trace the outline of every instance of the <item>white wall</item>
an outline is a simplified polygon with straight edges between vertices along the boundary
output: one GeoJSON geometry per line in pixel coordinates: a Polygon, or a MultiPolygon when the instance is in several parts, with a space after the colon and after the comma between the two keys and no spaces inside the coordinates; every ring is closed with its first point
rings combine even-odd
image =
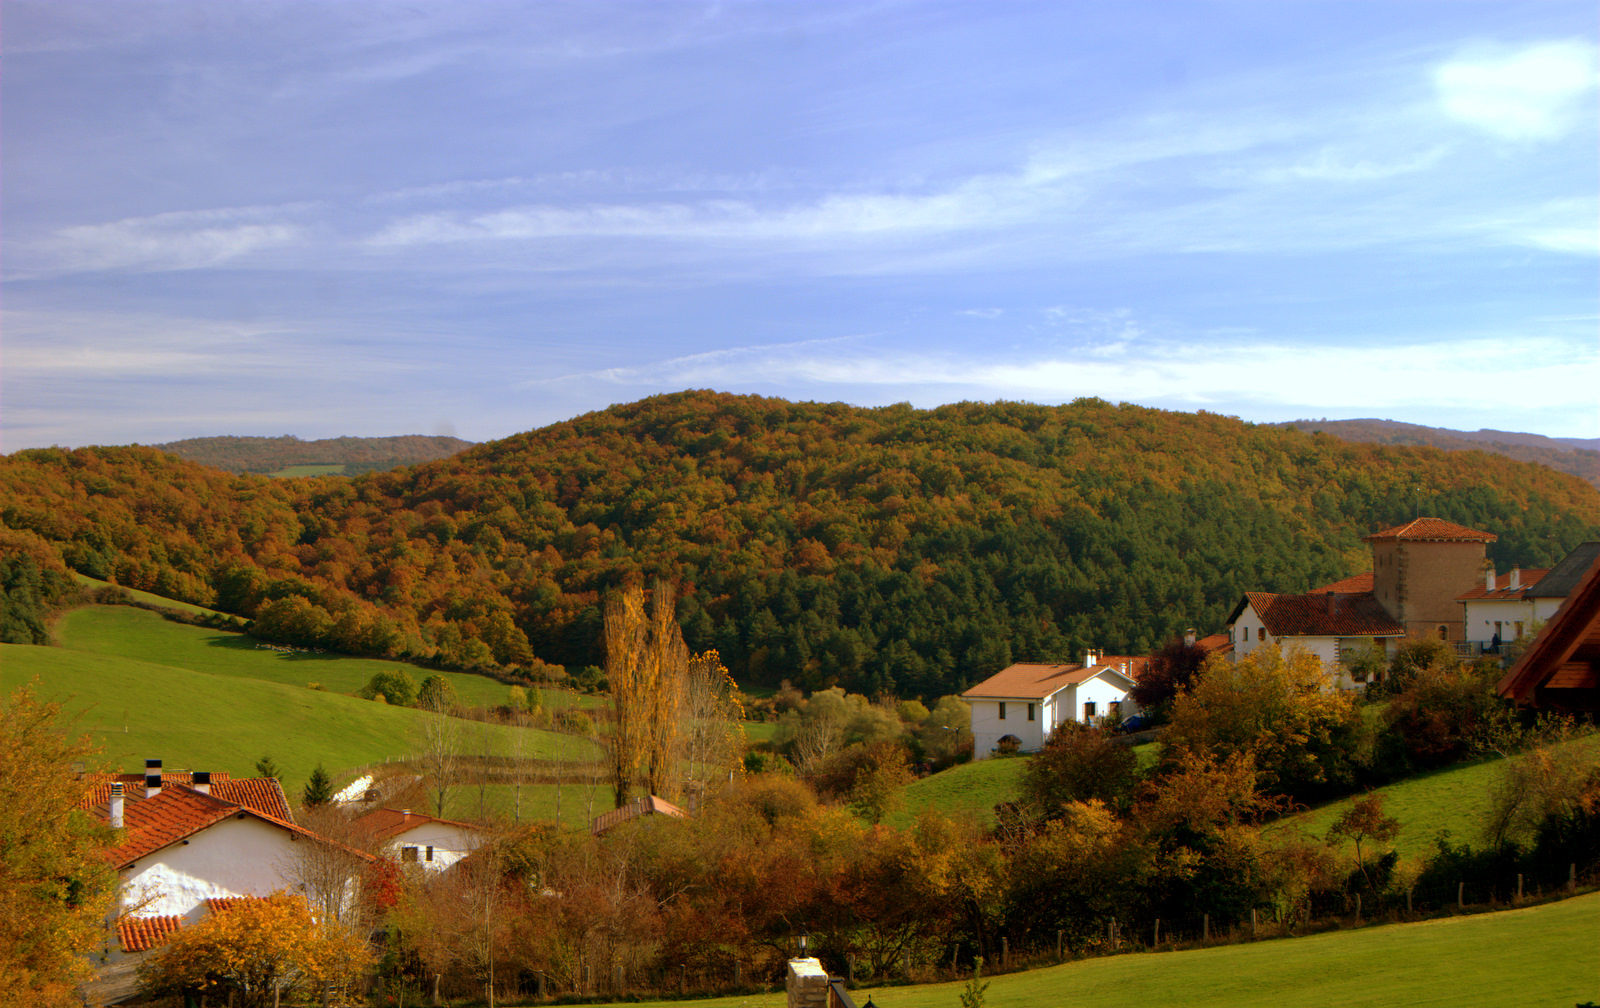
{"type": "Polygon", "coordinates": [[[301,844],[310,842],[304,839],[292,840],[289,832],[247,815],[224,820],[183,841],[141,858],[133,867],[123,873],[122,907],[135,909],[135,916],[183,916],[190,922],[205,914],[204,901],[211,897],[264,896],[281,889],[294,889],[298,882],[295,869],[301,844]]]}
{"type": "Polygon", "coordinates": [[[1122,717],[1130,716],[1135,712],[1135,708],[1121,679],[1107,674],[1102,674],[1072,688],[1072,708],[1061,711],[1064,716],[1057,723],[1069,720],[1085,722],[1085,703],[1095,703],[1095,713],[1092,723],[1099,723],[1110,711],[1112,702],[1120,702],[1122,717]]]}
{"type": "Polygon", "coordinates": [[[1257,641],[1258,632],[1264,625],[1260,616],[1248,602],[1231,627],[1235,658],[1241,658],[1248,654],[1258,646],[1267,646],[1276,642],[1269,634],[1264,641],[1257,641]]]}
{"type": "MultiPolygon", "coordinates": [[[[1018,737],[1021,751],[1035,751],[1043,744],[1044,727],[1047,723],[1043,718],[1045,704],[1039,701],[1009,699],[1005,701],[1005,719],[999,717],[1001,700],[970,699],[969,703],[972,714],[972,731],[974,739],[974,759],[983,759],[990,756],[1002,737],[1009,734],[1018,737]],[[1034,719],[1030,721],[1027,716],[1027,707],[1030,702],[1035,705],[1034,719]]],[[[1058,692],[1055,696],[1059,698],[1062,694],[1058,692]]]]}
{"type": "MultiPolygon", "coordinates": [[[[1508,643],[1518,639],[1516,624],[1522,622],[1522,636],[1529,635],[1535,618],[1535,602],[1519,600],[1477,600],[1464,602],[1464,618],[1466,639],[1470,642],[1485,644],[1491,643],[1495,633],[1495,621],[1501,621],[1501,643],[1508,643]]],[[[1551,600],[1558,605],[1560,600],[1551,600]]]]}
{"type": "Polygon", "coordinates": [[[444,823],[426,823],[401,834],[388,843],[389,855],[404,865],[412,863],[404,860],[401,851],[406,847],[418,847],[416,863],[429,872],[442,871],[459,861],[479,846],[480,839],[477,832],[444,823]],[[428,849],[432,846],[432,859],[428,860],[428,849]]]}

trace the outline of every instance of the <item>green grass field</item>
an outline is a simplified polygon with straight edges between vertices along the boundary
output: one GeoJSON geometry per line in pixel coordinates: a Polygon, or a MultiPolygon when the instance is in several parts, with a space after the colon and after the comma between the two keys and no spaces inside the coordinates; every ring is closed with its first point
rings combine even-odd
{"type": "Polygon", "coordinates": [[[346,468],[344,464],[302,464],[288,466],[264,475],[276,478],[285,478],[308,477],[331,475],[342,475],[346,468]]]}
{"type": "MultiPolygon", "coordinates": [[[[1352,1008],[1401,1005],[1410,1008],[1565,1008],[1600,997],[1600,893],[1536,907],[1408,924],[1377,926],[1292,939],[1194,950],[1109,957],[993,977],[985,996],[989,1008],[1063,1008],[1135,1005],[1158,1008],[1352,1008]]],[[[853,992],[855,1003],[864,1006],[869,996],[878,1008],[958,1008],[962,983],[876,988],[853,992]]],[[[786,997],[781,993],[688,1001],[641,1002],[651,1008],[782,1008],[786,997]]]]}
{"type": "MultiPolygon", "coordinates": [[[[1481,830],[1490,808],[1492,788],[1502,772],[1503,760],[1493,758],[1426,773],[1376,790],[1384,799],[1384,813],[1400,821],[1402,830],[1392,846],[1404,860],[1419,864],[1436,851],[1435,838],[1445,830],[1455,843],[1466,842],[1482,847],[1481,830]]],[[[1268,828],[1272,832],[1291,830],[1314,840],[1324,839],[1330,826],[1350,805],[1354,799],[1344,799],[1291,816],[1268,828]]],[[[1583,748],[1600,760],[1600,737],[1592,736],[1570,743],[1583,748]]]]}
{"type": "Polygon", "coordinates": [[[924,811],[933,810],[951,818],[973,818],[987,826],[994,823],[993,806],[1000,802],[1014,799],[1019,791],[1021,777],[1028,761],[1026,757],[1009,757],[975,761],[958,765],[913,782],[902,789],[900,806],[884,818],[887,824],[901,828],[909,827],[924,811]]]}
{"type": "MultiPolygon", "coordinates": [[[[62,647],[0,646],[0,687],[7,691],[36,678],[40,694],[79,714],[78,729],[90,734],[116,768],[137,770],[145,757],[161,757],[168,767],[219,770],[249,776],[258,757],[271,754],[293,796],[320,761],[341,786],[357,767],[412,751],[423,712],[366,701],[340,692],[363,685],[375,669],[397,664],[329,655],[284,654],[259,648],[245,636],[169,622],[148,611],[118,606],[93,606],[67,613],[55,628],[62,647]],[[323,690],[308,689],[307,682],[321,682],[323,690]]],[[[570,735],[527,729],[523,749],[527,757],[587,759],[598,753],[593,743],[570,735]]],[[[515,727],[459,721],[471,752],[487,747],[496,754],[512,754],[515,727]]],[[[447,673],[466,703],[502,702],[508,687],[484,677],[447,673]]]]}

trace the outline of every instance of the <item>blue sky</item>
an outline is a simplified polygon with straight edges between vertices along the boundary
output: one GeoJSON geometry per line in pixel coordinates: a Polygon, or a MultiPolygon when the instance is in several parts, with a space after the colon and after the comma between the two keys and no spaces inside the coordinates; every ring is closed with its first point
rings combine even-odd
{"type": "Polygon", "coordinates": [[[432,432],[488,440],[659,392],[697,387],[866,405],[1008,399],[1053,403],[1088,396],[1261,420],[1378,416],[1440,426],[1600,437],[1600,117],[1597,113],[1597,25],[1592,2],[850,3],[156,3],[3,3],[4,296],[0,356],[0,448],[150,442],[213,434],[377,435],[432,432]]]}

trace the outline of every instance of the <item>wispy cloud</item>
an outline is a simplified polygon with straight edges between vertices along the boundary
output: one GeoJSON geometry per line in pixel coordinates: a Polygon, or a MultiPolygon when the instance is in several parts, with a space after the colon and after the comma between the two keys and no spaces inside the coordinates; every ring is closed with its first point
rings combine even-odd
{"type": "Polygon", "coordinates": [[[220,266],[260,251],[286,247],[306,240],[307,228],[289,218],[308,208],[302,204],[273,207],[246,207],[183,211],[62,228],[43,243],[41,267],[71,272],[103,270],[150,271],[187,270],[220,266]]]}

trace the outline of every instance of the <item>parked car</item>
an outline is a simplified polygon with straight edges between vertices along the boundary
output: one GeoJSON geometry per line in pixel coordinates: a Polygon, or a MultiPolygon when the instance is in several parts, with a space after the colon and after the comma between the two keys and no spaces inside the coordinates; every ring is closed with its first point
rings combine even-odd
{"type": "Polygon", "coordinates": [[[1144,730],[1152,726],[1151,719],[1143,714],[1137,714],[1124,719],[1121,723],[1121,731],[1125,733],[1131,733],[1144,730]]]}

